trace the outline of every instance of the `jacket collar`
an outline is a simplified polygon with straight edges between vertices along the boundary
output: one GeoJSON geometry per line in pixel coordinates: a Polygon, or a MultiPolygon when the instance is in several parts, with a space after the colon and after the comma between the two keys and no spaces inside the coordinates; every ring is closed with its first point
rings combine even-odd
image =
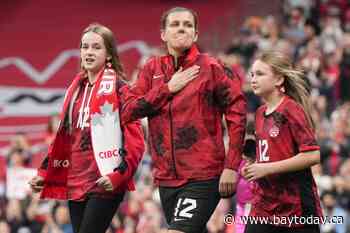
{"type": "MultiPolygon", "coordinates": [[[[179,57],[178,58],[177,66],[176,69],[181,66],[183,67],[190,64],[194,63],[196,59],[200,53],[196,45],[194,43],[190,48],[185,51],[184,54],[179,57]]],[[[175,59],[173,55],[168,54],[167,57],[171,59],[173,63],[174,65],[175,63],[174,59],[175,59]]]]}

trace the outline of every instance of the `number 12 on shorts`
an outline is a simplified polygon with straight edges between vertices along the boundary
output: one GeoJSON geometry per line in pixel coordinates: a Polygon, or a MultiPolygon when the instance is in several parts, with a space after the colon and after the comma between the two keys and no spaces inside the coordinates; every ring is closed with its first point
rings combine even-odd
{"type": "Polygon", "coordinates": [[[179,198],[175,210],[174,215],[175,217],[192,218],[193,214],[189,212],[197,207],[197,203],[195,199],[187,198],[179,198]]]}

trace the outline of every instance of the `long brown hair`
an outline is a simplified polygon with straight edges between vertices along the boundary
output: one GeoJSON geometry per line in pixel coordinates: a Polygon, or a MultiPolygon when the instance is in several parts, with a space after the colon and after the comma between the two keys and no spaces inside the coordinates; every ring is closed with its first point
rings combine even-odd
{"type": "Polygon", "coordinates": [[[267,64],[271,67],[274,74],[284,77],[283,87],[285,91],[285,93],[293,99],[303,107],[306,113],[307,119],[311,126],[315,128],[315,125],[311,115],[312,111],[312,105],[310,101],[310,97],[309,88],[307,83],[305,79],[305,76],[303,71],[293,67],[291,60],[285,55],[279,52],[273,51],[267,51],[260,54],[257,59],[267,64]]]}
{"type": "MultiPolygon", "coordinates": [[[[108,28],[98,23],[93,23],[83,30],[82,36],[82,38],[84,34],[88,32],[92,32],[96,33],[102,37],[104,42],[105,48],[106,46],[107,55],[111,57],[110,63],[111,63],[113,69],[114,69],[120,78],[125,79],[125,75],[124,70],[119,57],[117,49],[117,43],[114,36],[113,32],[108,28]]],[[[80,69],[84,71],[82,64],[80,60],[80,69]]],[[[82,44],[80,40],[80,46],[79,46],[81,49],[82,44]]]]}

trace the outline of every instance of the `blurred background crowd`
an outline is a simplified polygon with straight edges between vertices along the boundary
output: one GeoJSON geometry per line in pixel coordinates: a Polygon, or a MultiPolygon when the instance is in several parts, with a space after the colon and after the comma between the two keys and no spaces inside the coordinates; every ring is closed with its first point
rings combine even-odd
{"type": "MultiPolygon", "coordinates": [[[[314,108],[313,116],[316,122],[316,132],[321,151],[321,165],[313,167],[313,173],[319,188],[324,214],[328,216],[342,216],[345,223],[340,225],[326,224],[321,226],[322,233],[343,233],[350,232],[350,108],[350,2],[346,0],[285,0],[281,2],[279,15],[247,16],[224,48],[216,47],[206,47],[206,43],[199,43],[200,49],[216,56],[240,75],[249,106],[247,133],[254,133],[254,112],[261,103],[252,93],[249,83],[249,68],[256,54],[263,50],[274,49],[287,53],[293,60],[295,65],[303,69],[310,87],[311,98],[314,108]]],[[[38,167],[57,128],[58,120],[57,115],[53,115],[47,125],[45,140],[39,143],[31,144],[25,134],[19,131],[11,140],[10,146],[3,150],[0,159],[0,233],[72,233],[68,210],[65,202],[39,200],[38,196],[30,193],[20,199],[6,195],[7,169],[34,168],[38,167]]],[[[136,191],[128,194],[116,214],[108,231],[110,233],[158,233],[165,232],[166,226],[162,213],[157,189],[152,186],[152,165],[147,151],[135,177],[137,184],[136,191]]],[[[229,199],[222,200],[207,226],[209,233],[234,233],[234,225],[224,225],[224,214],[235,212],[235,198],[229,199]]],[[[161,54],[162,50],[161,46],[153,48],[151,56],[161,54]]],[[[132,74],[131,82],[137,78],[137,69],[132,74]]],[[[144,59],[138,66],[142,66],[144,59]]],[[[144,120],[145,131],[147,126],[144,120]]]]}

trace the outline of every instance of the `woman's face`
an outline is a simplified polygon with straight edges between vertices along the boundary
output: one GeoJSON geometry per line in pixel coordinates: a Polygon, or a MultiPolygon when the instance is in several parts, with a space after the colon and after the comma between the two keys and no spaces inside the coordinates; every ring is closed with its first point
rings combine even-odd
{"type": "Polygon", "coordinates": [[[173,51],[178,52],[182,52],[187,49],[191,47],[193,43],[197,40],[198,34],[195,27],[195,23],[194,16],[190,12],[186,11],[176,12],[170,13],[167,17],[165,29],[161,33],[161,37],[164,42],[166,42],[168,49],[170,53],[173,51]]]}
{"type": "Polygon", "coordinates": [[[277,89],[276,87],[282,84],[282,80],[276,76],[273,72],[271,67],[267,64],[259,60],[256,60],[253,64],[251,71],[251,79],[250,81],[252,89],[255,95],[262,96],[262,97],[267,96],[277,89]]]}
{"type": "Polygon", "coordinates": [[[85,33],[82,38],[81,45],[81,50],[80,48],[82,65],[86,71],[97,74],[105,64],[107,59],[107,51],[102,37],[98,34],[90,31],[90,32],[85,33]]]}

